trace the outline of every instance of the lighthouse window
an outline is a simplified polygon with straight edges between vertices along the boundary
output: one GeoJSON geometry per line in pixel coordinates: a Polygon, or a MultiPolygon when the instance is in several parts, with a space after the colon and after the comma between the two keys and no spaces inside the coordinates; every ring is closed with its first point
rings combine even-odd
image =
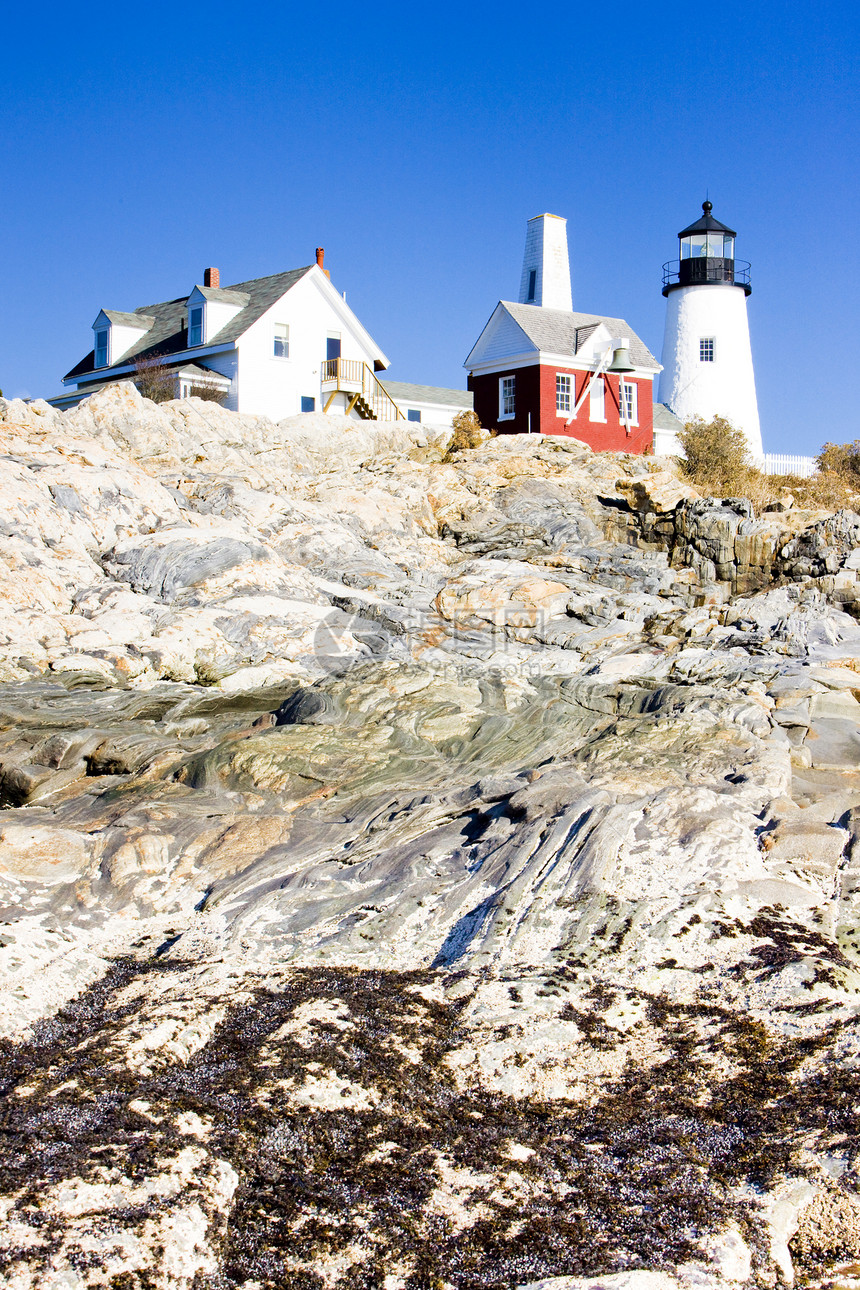
{"type": "Polygon", "coordinates": [[[515,376],[501,378],[499,384],[499,419],[509,419],[515,417],[515,376]]]}
{"type": "Polygon", "coordinates": [[[636,383],[622,381],[620,390],[621,400],[620,412],[621,416],[621,422],[630,425],[638,425],[638,411],[637,388],[636,383]]]}
{"type": "Polygon", "coordinates": [[[571,409],[571,377],[567,375],[556,374],[556,409],[558,413],[569,413],[571,409]]]}
{"type": "Polygon", "coordinates": [[[704,257],[709,258],[733,258],[734,252],[734,238],[720,233],[711,231],[706,233],[694,235],[681,239],[681,259],[704,257]]]}
{"type": "Polygon", "coordinates": [[[715,338],[711,337],[700,338],[699,346],[700,350],[699,356],[701,362],[715,362],[715,338]]]}

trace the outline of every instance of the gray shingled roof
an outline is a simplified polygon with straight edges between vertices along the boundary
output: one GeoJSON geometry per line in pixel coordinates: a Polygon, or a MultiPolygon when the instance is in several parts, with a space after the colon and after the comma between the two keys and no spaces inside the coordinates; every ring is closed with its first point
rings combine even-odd
{"type": "Polygon", "coordinates": [[[467,391],[443,387],[438,387],[385,380],[380,382],[395,402],[401,403],[418,402],[460,406],[466,408],[473,408],[474,395],[467,391]]]}
{"type": "Polygon", "coordinates": [[[100,310],[113,324],[132,327],[144,330],[149,328],[155,320],[152,316],[148,316],[140,312],[131,313],[111,310],[100,310]]]}
{"type": "MultiPolygon", "coordinates": [[[[106,368],[97,369],[98,375],[127,366],[138,358],[170,357],[187,349],[186,310],[188,295],[170,301],[141,307],[133,314],[139,319],[152,316],[153,324],[118,361],[106,368]]],[[[220,345],[235,341],[314,266],[309,265],[298,269],[236,284],[226,289],[228,294],[247,293],[248,303],[206,345],[220,345]]],[[[63,379],[70,379],[93,372],[94,352],[90,351],[63,379]]]]}
{"type": "Polygon", "coordinates": [[[684,429],[684,424],[671,410],[665,403],[654,403],[653,408],[653,425],[655,429],[663,429],[677,433],[684,429]]]}
{"type": "Polygon", "coordinates": [[[234,290],[208,287],[196,285],[195,289],[208,301],[219,302],[244,306],[249,303],[250,298],[248,293],[234,290]]]}
{"type": "Polygon", "coordinates": [[[522,329],[538,350],[548,353],[575,356],[584,341],[600,324],[604,324],[614,337],[626,336],[629,340],[631,360],[636,367],[660,371],[660,365],[652,353],[624,319],[551,309],[539,306],[500,301],[502,306],[522,329]]]}

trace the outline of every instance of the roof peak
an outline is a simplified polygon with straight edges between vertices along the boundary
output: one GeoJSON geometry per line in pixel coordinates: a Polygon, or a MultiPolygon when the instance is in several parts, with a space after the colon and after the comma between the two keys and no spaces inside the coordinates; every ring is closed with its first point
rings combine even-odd
{"type": "Polygon", "coordinates": [[[701,232],[720,232],[728,236],[737,237],[736,231],[717,220],[712,216],[713,204],[707,198],[702,204],[703,215],[698,220],[679,232],[679,238],[701,232]]]}

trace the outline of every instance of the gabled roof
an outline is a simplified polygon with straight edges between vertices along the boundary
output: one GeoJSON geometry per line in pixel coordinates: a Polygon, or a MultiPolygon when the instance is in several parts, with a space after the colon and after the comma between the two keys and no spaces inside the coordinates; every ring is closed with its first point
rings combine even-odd
{"type": "Polygon", "coordinates": [[[196,285],[192,294],[197,293],[208,301],[244,306],[249,303],[250,298],[247,292],[230,289],[215,288],[196,285]]]}
{"type": "MultiPolygon", "coordinates": [[[[183,296],[174,300],[141,307],[132,314],[121,316],[142,319],[150,316],[153,321],[148,331],[118,360],[108,367],[97,369],[98,375],[125,367],[139,358],[167,357],[187,350],[186,309],[188,296],[183,296]]],[[[236,340],[307,273],[315,266],[308,265],[298,269],[236,284],[218,292],[218,297],[243,293],[247,295],[247,303],[206,345],[226,344],[236,340]]],[[[90,351],[63,379],[67,380],[93,372],[94,351],[90,351]]],[[[198,288],[202,291],[215,291],[211,288],[198,288]]]]}
{"type": "Polygon", "coordinates": [[[539,306],[500,301],[493,316],[500,310],[504,311],[518,326],[532,346],[538,351],[555,355],[575,357],[584,347],[585,343],[598,327],[604,325],[613,338],[628,337],[631,362],[638,368],[657,371],[662,368],[652,353],[624,319],[576,312],[550,309],[539,306]]]}
{"type": "Polygon", "coordinates": [[[146,330],[154,323],[154,318],[139,311],[132,313],[110,310],[101,310],[99,315],[107,318],[112,324],[146,330]]]}
{"type": "Polygon", "coordinates": [[[385,380],[380,382],[395,402],[418,402],[460,406],[464,408],[473,408],[474,395],[467,391],[443,387],[437,387],[385,380]]]}
{"type": "Polygon", "coordinates": [[[168,370],[174,370],[178,376],[188,376],[210,380],[214,380],[227,386],[231,383],[229,377],[206,366],[189,362],[174,367],[168,370]]]}

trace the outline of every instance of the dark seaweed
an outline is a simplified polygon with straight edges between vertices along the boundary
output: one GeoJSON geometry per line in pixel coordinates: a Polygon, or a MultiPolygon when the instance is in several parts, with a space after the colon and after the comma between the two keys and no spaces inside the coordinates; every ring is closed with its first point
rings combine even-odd
{"type": "MultiPolygon", "coordinates": [[[[814,1039],[787,1039],[713,1004],[690,1007],[651,998],[650,1019],[662,1036],[664,1055],[655,1065],[631,1064],[585,1102],[529,1100],[458,1088],[445,1059],[468,1036],[462,1013],[468,1002],[431,1002],[413,988],[452,979],[449,973],[296,969],[277,991],[260,984],[251,1002],[235,1003],[210,1040],[186,1065],[135,1076],[111,1043],[138,1003],[120,1007],[116,993],[139,972],[183,972],[186,965],[163,958],[116,964],[107,977],[39,1028],[31,1041],[0,1050],[4,1099],[0,1132],[3,1191],[17,1196],[16,1211],[48,1238],[44,1253],[18,1252],[31,1263],[49,1254],[61,1237],[59,1221],[40,1208],[45,1186],[67,1178],[94,1178],[113,1164],[133,1179],[164,1168],[184,1144],[170,1118],[191,1109],[213,1123],[206,1149],[233,1164],[241,1179],[228,1220],[212,1240],[221,1263],[217,1276],[202,1279],[197,1290],[231,1290],[251,1278],[270,1290],[286,1286],[318,1290],[323,1283],[313,1268],[323,1258],[357,1244],[367,1256],[338,1282],[348,1290],[375,1290],[396,1261],[410,1266],[409,1289],[497,1290],[542,1277],[672,1266],[696,1254],[696,1239],[734,1217],[756,1244],[754,1216],[729,1190],[744,1181],[765,1189],[785,1174],[803,1172],[800,1145],[815,1140],[860,1155],[855,1076],[834,1061],[817,1061],[839,1036],[838,1023],[814,1039]],[[276,1081],[303,1081],[313,1063],[380,1094],[378,1109],[318,1111],[294,1105],[276,1081]],[[454,1166],[492,1175],[497,1188],[477,1188],[469,1202],[485,1212],[460,1233],[428,1207],[441,1154],[454,1166]],[[341,999],[349,1011],[350,1029],[318,1023],[307,1047],[290,1037],[269,1041],[301,1004],[316,998],[341,999]],[[129,1106],[143,1098],[164,1121],[156,1125],[129,1106]],[[505,1189],[504,1178],[514,1168],[525,1181],[525,1194],[505,1189]],[[507,1154],[512,1140],[536,1153],[514,1164],[507,1154]],[[399,1051],[402,1043],[420,1049],[422,1060],[415,1065],[399,1051]],[[382,1142],[395,1145],[373,1160],[367,1157],[382,1142]],[[304,1262],[307,1272],[293,1269],[287,1258],[304,1262]],[[717,1060],[734,1073],[717,1075],[717,1060]]],[[[598,986],[593,991],[594,1014],[567,1004],[563,1010],[598,1049],[621,1039],[599,1016],[617,991],[598,986]]],[[[109,1214],[111,1224],[141,1222],[158,1200],[133,1212],[109,1214]]],[[[147,1273],[114,1277],[116,1290],[146,1287],[147,1273]]]]}

